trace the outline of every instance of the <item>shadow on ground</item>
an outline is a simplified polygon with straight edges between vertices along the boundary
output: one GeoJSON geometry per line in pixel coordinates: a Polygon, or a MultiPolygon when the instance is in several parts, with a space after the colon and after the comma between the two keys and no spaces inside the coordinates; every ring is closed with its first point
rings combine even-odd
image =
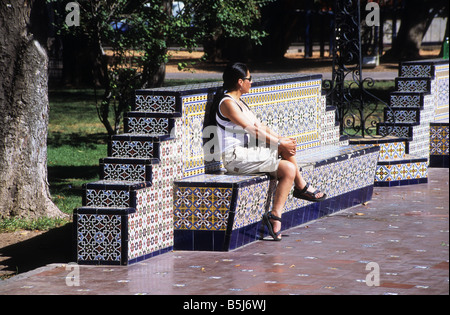
{"type": "Polygon", "coordinates": [[[74,261],[73,252],[73,224],[69,223],[61,227],[53,229],[47,232],[24,241],[0,248],[0,256],[7,258],[0,263],[7,267],[2,270],[20,274],[53,263],[66,263],[74,261]]]}

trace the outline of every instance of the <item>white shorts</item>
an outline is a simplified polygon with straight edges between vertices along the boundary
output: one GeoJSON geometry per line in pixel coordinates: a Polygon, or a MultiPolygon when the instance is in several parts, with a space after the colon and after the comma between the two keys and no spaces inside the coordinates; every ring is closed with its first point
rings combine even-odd
{"type": "Polygon", "coordinates": [[[281,159],[278,156],[278,148],[273,148],[261,147],[257,146],[248,148],[238,146],[223,153],[223,159],[224,167],[227,169],[228,173],[235,174],[246,174],[269,173],[271,176],[276,177],[279,164],[281,159]]]}

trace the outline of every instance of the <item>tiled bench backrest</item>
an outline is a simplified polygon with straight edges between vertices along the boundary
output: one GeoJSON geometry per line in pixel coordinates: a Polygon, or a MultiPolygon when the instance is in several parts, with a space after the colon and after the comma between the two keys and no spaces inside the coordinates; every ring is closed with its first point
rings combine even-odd
{"type": "MultiPolygon", "coordinates": [[[[242,97],[259,118],[278,133],[283,136],[293,137],[297,139],[297,151],[319,146],[323,143],[332,144],[339,144],[339,134],[328,130],[336,125],[333,121],[327,121],[325,98],[321,90],[322,75],[312,75],[297,74],[293,75],[284,75],[255,79],[251,91],[242,97]]],[[[183,177],[195,176],[207,172],[220,169],[220,162],[205,165],[203,152],[202,131],[206,109],[221,83],[210,83],[136,91],[136,109],[146,108],[146,111],[179,113],[182,120],[181,127],[183,154],[183,177]]]]}

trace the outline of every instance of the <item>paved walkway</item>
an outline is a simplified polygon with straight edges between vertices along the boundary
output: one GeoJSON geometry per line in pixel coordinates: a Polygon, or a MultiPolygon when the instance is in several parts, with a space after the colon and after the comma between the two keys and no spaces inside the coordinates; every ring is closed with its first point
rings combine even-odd
{"type": "Polygon", "coordinates": [[[171,252],[128,267],[86,266],[51,264],[0,282],[0,294],[122,294],[185,295],[189,303],[193,295],[240,295],[255,294],[278,295],[302,294],[332,295],[347,294],[382,295],[449,295],[449,169],[429,169],[429,184],[384,188],[375,188],[373,200],[367,204],[358,206],[286,231],[281,242],[260,241],[231,252],[171,252]]]}

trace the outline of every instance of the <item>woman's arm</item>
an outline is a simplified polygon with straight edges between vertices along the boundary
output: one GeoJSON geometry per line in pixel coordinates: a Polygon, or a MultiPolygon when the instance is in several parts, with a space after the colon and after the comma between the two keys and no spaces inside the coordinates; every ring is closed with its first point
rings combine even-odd
{"type": "Polygon", "coordinates": [[[253,114],[250,116],[244,115],[240,108],[231,100],[224,100],[220,106],[221,113],[230,120],[237,125],[241,126],[244,130],[250,134],[255,138],[264,139],[273,146],[278,145],[279,151],[282,155],[295,155],[296,149],[296,143],[295,139],[291,138],[283,138],[279,136],[273,131],[268,127],[259,122],[259,121],[253,114]]]}

